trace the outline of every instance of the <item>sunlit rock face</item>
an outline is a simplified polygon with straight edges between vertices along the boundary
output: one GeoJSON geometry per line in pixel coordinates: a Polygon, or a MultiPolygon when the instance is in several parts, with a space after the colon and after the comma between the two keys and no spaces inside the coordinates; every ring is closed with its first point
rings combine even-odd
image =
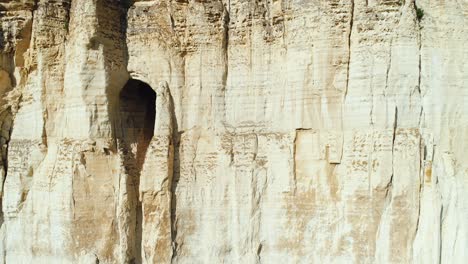
{"type": "Polygon", "coordinates": [[[429,263],[466,263],[468,244],[468,34],[468,1],[393,0],[256,0],[13,0],[0,0],[0,160],[1,194],[0,263],[429,263]]]}

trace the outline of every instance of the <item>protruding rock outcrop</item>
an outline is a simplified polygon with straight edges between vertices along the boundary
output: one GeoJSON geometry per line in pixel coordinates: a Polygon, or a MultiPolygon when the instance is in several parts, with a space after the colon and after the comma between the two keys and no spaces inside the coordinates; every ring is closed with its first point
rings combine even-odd
{"type": "Polygon", "coordinates": [[[140,199],[142,203],[142,218],[143,222],[142,229],[142,261],[145,263],[170,263],[172,256],[172,225],[171,218],[173,169],[174,165],[174,146],[173,133],[174,125],[172,120],[174,108],[171,102],[171,96],[167,82],[161,82],[156,90],[156,115],[154,129],[154,134],[149,144],[140,178],[140,199]]]}

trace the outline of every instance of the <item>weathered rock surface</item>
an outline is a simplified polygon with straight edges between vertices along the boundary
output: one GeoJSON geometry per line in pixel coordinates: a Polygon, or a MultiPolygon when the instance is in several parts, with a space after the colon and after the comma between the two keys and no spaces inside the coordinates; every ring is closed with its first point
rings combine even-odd
{"type": "Polygon", "coordinates": [[[441,1],[417,0],[260,0],[0,0],[0,158],[1,196],[0,261],[4,263],[466,263],[468,244],[468,48],[468,2],[463,0],[441,1]]]}

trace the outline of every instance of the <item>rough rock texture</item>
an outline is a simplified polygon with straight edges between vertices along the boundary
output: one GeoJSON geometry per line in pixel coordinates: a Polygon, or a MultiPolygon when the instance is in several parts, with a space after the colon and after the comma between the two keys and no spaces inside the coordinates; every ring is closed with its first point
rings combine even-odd
{"type": "Polygon", "coordinates": [[[465,263],[468,258],[468,55],[468,2],[464,0],[437,1],[433,0],[134,0],[0,0],[0,158],[1,198],[0,260],[4,263],[465,263]]]}

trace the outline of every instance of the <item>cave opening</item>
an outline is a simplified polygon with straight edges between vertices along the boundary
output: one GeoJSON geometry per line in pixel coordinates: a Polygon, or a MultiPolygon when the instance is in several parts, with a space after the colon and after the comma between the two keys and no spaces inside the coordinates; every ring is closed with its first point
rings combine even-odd
{"type": "Polygon", "coordinates": [[[156,92],[147,84],[138,80],[130,79],[123,88],[120,93],[119,100],[119,109],[120,129],[117,133],[120,151],[124,154],[123,163],[127,177],[126,185],[129,207],[129,223],[130,229],[128,234],[130,239],[128,246],[130,250],[129,254],[132,258],[131,263],[141,263],[142,223],[143,219],[142,212],[142,205],[139,195],[140,176],[147,150],[154,133],[156,110],[155,104],[156,100],[156,92]]]}
{"type": "Polygon", "coordinates": [[[122,123],[123,133],[127,139],[143,147],[145,142],[149,142],[153,136],[156,112],[155,111],[156,92],[147,84],[138,80],[130,79],[121,91],[120,94],[120,114],[122,123]]]}

